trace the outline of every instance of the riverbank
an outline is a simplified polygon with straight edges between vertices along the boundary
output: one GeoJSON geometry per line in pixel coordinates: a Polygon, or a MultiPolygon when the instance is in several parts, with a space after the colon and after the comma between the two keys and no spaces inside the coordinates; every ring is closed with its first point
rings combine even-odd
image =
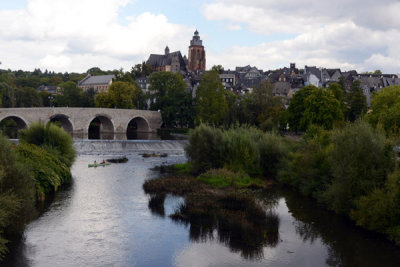
{"type": "Polygon", "coordinates": [[[319,203],[339,214],[347,216],[357,224],[365,229],[385,234],[391,240],[400,245],[400,171],[392,142],[379,129],[375,129],[364,121],[359,121],[330,131],[317,127],[310,127],[301,140],[292,141],[287,138],[271,133],[265,133],[250,127],[240,127],[224,130],[212,127],[201,125],[190,134],[186,152],[194,173],[201,174],[214,169],[226,168],[231,171],[238,172],[242,171],[253,177],[267,177],[274,180],[278,183],[291,186],[306,196],[312,197],[319,203]]]}
{"type": "Polygon", "coordinates": [[[45,125],[37,123],[22,131],[19,144],[12,143],[2,136],[0,136],[0,261],[8,252],[7,244],[9,239],[15,239],[21,236],[27,223],[37,218],[40,209],[48,199],[52,197],[59,188],[67,184],[71,183],[72,179],[70,168],[74,161],[76,153],[72,145],[72,138],[63,129],[51,124],[45,125]]]}

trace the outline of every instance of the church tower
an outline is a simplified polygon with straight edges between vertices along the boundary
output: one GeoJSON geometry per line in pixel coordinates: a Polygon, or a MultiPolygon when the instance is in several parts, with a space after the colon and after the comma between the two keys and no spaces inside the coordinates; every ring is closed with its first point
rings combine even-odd
{"type": "Polygon", "coordinates": [[[200,39],[199,32],[196,30],[192,39],[190,42],[188,57],[188,70],[191,71],[205,71],[206,67],[206,59],[204,47],[202,44],[202,40],[200,39]]]}

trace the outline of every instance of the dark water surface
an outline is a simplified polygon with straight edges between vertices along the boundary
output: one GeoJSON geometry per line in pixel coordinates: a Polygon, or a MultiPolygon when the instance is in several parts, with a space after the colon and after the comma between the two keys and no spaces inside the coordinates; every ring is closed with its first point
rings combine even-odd
{"type": "Polygon", "coordinates": [[[42,216],[27,226],[23,239],[13,254],[12,262],[7,266],[208,266],[400,266],[400,249],[379,237],[365,232],[353,226],[346,220],[316,206],[313,201],[303,198],[288,190],[276,189],[264,193],[259,197],[267,212],[279,216],[279,227],[273,238],[274,242],[267,243],[260,247],[245,248],[235,239],[234,232],[223,236],[216,230],[210,234],[193,238],[193,227],[172,221],[168,216],[184,201],[180,198],[168,196],[165,201],[165,216],[152,212],[148,206],[150,197],[143,192],[142,185],[145,180],[157,177],[158,173],[150,170],[151,167],[162,164],[169,164],[186,161],[182,152],[163,158],[144,158],[137,154],[128,155],[128,163],[88,169],[87,165],[95,160],[100,161],[103,157],[92,155],[80,155],[73,167],[74,184],[68,189],[58,193],[54,201],[42,216]]]}

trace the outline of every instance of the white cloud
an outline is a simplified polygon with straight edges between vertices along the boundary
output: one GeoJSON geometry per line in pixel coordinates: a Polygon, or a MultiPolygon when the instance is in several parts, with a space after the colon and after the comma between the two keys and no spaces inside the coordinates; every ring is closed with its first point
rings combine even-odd
{"type": "Polygon", "coordinates": [[[22,10],[6,10],[0,11],[0,49],[7,52],[1,55],[2,68],[19,69],[17,68],[31,69],[39,67],[59,71],[84,71],[95,65],[106,69],[123,68],[128,69],[135,64],[147,59],[150,53],[162,53],[165,46],[169,45],[172,50],[186,49],[193,29],[181,25],[170,23],[164,15],[145,13],[136,16],[130,15],[127,24],[121,24],[118,20],[119,11],[130,1],[124,0],[106,0],[102,1],[94,0],[29,0],[26,8],[22,10]]]}
{"type": "Polygon", "coordinates": [[[215,0],[205,5],[202,11],[204,16],[209,20],[227,21],[229,30],[231,25],[239,24],[251,31],[274,39],[275,34],[279,33],[294,34],[296,37],[289,37],[285,40],[268,42],[249,47],[234,47],[226,53],[214,53],[212,58],[208,61],[211,65],[224,63],[229,68],[239,65],[253,64],[266,69],[286,66],[291,62],[296,62],[299,66],[312,65],[331,67],[340,67],[346,69],[356,69],[360,71],[380,69],[386,72],[399,72],[400,50],[398,44],[400,40],[400,16],[400,3],[395,0],[385,0],[379,1],[367,0],[363,1],[355,0],[322,1],[306,0],[215,0]]]}

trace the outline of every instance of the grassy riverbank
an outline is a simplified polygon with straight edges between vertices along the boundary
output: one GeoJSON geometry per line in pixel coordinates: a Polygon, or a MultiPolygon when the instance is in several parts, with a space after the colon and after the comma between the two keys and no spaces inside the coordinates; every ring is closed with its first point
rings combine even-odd
{"type": "MultiPolygon", "coordinates": [[[[218,191],[229,192],[233,188],[237,191],[244,188],[256,188],[268,181],[273,180],[278,183],[291,186],[303,194],[312,197],[327,208],[350,218],[358,225],[366,229],[382,233],[395,242],[400,245],[400,171],[391,140],[386,138],[383,132],[370,126],[367,122],[361,120],[329,131],[314,126],[310,127],[302,139],[298,141],[291,141],[272,133],[265,133],[253,128],[239,127],[226,130],[202,125],[191,132],[186,150],[189,162],[185,165],[169,167],[171,169],[182,173],[189,172],[194,175],[193,181],[218,191]]],[[[195,193],[198,187],[194,186],[195,193]]]]}
{"type": "Polygon", "coordinates": [[[38,204],[44,202],[46,196],[57,191],[60,186],[70,183],[72,178],[70,168],[75,158],[76,153],[73,147],[72,137],[62,129],[52,124],[45,125],[37,123],[24,130],[20,134],[20,143],[17,145],[13,145],[4,137],[0,134],[0,262],[8,251],[7,248],[8,239],[22,234],[25,225],[30,221],[36,217],[38,213],[36,208],[38,204]]]}

